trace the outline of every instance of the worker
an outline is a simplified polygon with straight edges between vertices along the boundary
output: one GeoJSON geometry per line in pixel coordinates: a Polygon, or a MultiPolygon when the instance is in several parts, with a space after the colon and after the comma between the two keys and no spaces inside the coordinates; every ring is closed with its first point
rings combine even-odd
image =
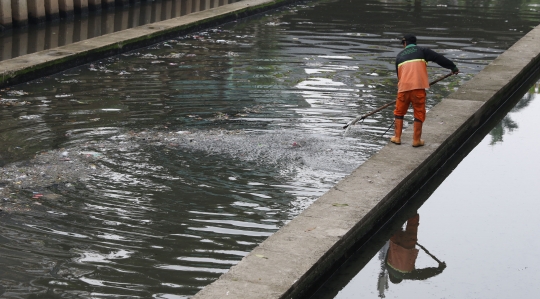
{"type": "Polygon", "coordinates": [[[438,267],[431,267],[420,269],[416,269],[415,265],[419,251],[416,247],[418,241],[417,237],[419,222],[419,216],[417,212],[414,216],[408,219],[405,230],[401,230],[394,234],[390,239],[386,260],[387,268],[389,275],[390,281],[395,284],[399,283],[403,280],[424,280],[439,274],[446,268],[446,263],[435,260],[439,263],[438,267]]]}
{"type": "Polygon", "coordinates": [[[450,69],[453,74],[458,74],[459,70],[454,63],[442,55],[428,48],[416,46],[417,38],[411,34],[407,34],[402,37],[401,42],[404,48],[397,56],[396,61],[396,68],[398,79],[398,91],[396,103],[396,107],[394,111],[395,121],[395,133],[390,142],[396,144],[401,144],[401,135],[403,127],[403,119],[411,103],[414,110],[414,118],[413,147],[423,146],[425,141],[421,139],[422,131],[422,125],[425,119],[426,110],[425,107],[426,93],[425,89],[429,88],[427,68],[427,62],[432,61],[445,68],[450,69]]]}

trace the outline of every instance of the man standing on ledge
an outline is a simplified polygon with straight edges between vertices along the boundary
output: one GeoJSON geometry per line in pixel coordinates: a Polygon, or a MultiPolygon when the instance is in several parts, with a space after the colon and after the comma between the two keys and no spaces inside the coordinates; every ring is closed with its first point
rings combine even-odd
{"type": "Polygon", "coordinates": [[[425,119],[426,110],[425,107],[426,93],[425,89],[429,88],[427,68],[427,62],[432,61],[443,67],[451,70],[453,74],[458,74],[459,70],[452,61],[428,48],[420,47],[416,45],[416,36],[407,33],[400,41],[405,49],[398,54],[396,60],[396,69],[398,77],[398,93],[394,112],[395,118],[395,134],[390,141],[396,144],[401,144],[401,137],[403,126],[403,119],[411,103],[414,110],[414,130],[412,147],[424,146],[424,140],[421,139],[422,129],[422,125],[425,119]]]}

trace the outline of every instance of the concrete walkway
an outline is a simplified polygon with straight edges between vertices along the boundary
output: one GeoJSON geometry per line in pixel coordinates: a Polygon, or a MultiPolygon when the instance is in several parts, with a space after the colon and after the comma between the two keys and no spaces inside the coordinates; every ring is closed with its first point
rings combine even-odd
{"type": "Polygon", "coordinates": [[[423,138],[426,142],[425,147],[415,148],[411,146],[412,130],[406,130],[402,137],[402,145],[388,144],[289,223],[258,246],[227,273],[195,295],[192,299],[227,298],[241,299],[246,298],[300,298],[345,255],[349,254],[355,243],[364,237],[387,212],[413,195],[494,112],[540,67],[540,26],[538,26],[490,64],[481,72],[428,112],[424,128],[423,138]]]}

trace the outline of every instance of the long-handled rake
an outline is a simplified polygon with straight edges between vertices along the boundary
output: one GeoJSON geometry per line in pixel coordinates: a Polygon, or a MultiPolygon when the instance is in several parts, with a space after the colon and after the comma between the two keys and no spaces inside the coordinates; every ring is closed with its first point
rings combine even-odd
{"type": "MultiPolygon", "coordinates": [[[[350,126],[355,125],[358,121],[363,120],[368,117],[390,106],[395,103],[395,100],[392,101],[368,113],[358,117],[346,124],[342,129],[346,129],[350,126]]],[[[429,83],[430,87],[431,86],[436,83],[443,80],[448,77],[452,75],[454,73],[450,73],[437,79],[429,83]]]]}

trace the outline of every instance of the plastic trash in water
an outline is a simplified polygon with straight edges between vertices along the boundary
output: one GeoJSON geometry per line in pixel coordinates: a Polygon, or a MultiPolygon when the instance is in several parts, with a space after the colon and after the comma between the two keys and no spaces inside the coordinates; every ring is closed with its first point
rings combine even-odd
{"type": "Polygon", "coordinates": [[[60,159],[58,160],[63,161],[71,161],[70,157],[69,159],[68,157],[69,153],[66,151],[62,152],[60,155],[60,159]]]}
{"type": "Polygon", "coordinates": [[[84,152],[80,152],[80,154],[85,156],[86,157],[90,157],[97,158],[103,155],[102,153],[91,151],[82,151],[84,152]]]}
{"type": "Polygon", "coordinates": [[[8,95],[13,96],[21,96],[26,95],[29,93],[19,90],[11,90],[7,92],[8,95]]]}

